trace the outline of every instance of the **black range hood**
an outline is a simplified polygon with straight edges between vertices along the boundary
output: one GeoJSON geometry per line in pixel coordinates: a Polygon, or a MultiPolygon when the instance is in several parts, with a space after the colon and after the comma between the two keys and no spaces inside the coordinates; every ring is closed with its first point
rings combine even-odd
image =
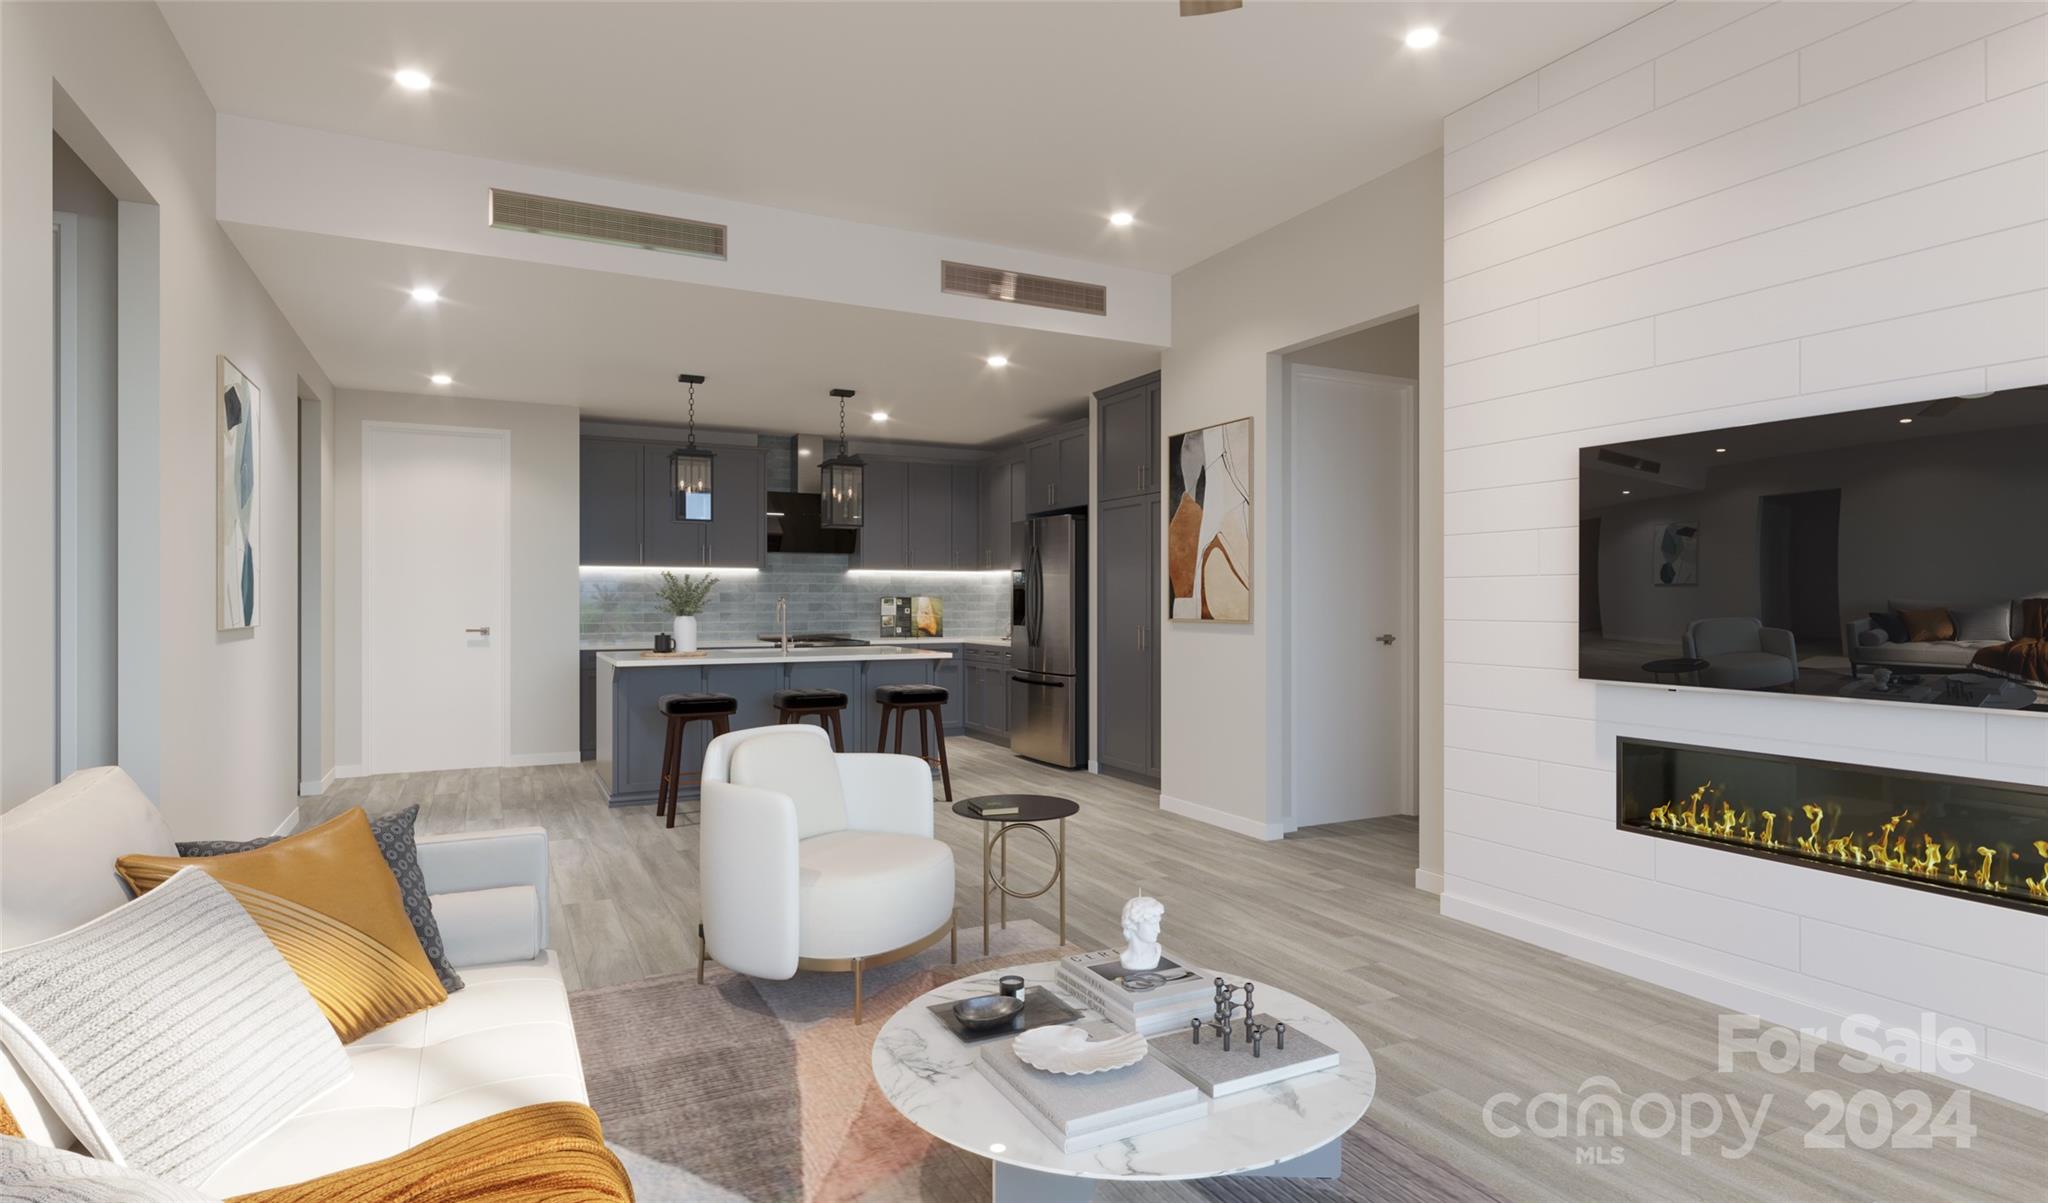
{"type": "Polygon", "coordinates": [[[785,553],[850,555],[855,551],[858,532],[850,529],[822,529],[821,524],[821,499],[817,493],[771,492],[767,494],[767,551],[785,553]]]}

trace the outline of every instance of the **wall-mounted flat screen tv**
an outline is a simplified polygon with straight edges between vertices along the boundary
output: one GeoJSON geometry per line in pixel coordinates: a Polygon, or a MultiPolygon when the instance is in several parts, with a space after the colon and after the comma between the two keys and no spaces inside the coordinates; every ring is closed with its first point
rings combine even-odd
{"type": "Polygon", "coordinates": [[[1588,679],[2048,713],[2048,385],[1581,448],[1580,469],[1580,677],[1588,679]]]}

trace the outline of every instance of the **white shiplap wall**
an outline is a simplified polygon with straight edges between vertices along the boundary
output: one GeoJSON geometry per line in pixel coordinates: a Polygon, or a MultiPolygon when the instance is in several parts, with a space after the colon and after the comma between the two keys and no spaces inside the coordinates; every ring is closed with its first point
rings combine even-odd
{"type": "Polygon", "coordinates": [[[1982,1089],[2048,1108],[2048,918],[1619,832],[1613,827],[1613,741],[1622,733],[2048,785],[2048,718],[1582,683],[1576,677],[1577,447],[2048,381],[2048,7],[2040,4],[1672,4],[1448,117],[1445,126],[1446,913],[1778,1022],[1832,1025],[1859,1012],[1917,1029],[1923,1011],[1971,1033],[1983,1055],[1962,1077],[1982,1089]]]}

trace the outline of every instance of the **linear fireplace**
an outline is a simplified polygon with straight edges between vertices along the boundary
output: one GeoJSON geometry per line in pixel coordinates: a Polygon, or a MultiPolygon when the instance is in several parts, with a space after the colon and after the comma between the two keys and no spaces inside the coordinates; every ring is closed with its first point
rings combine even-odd
{"type": "Polygon", "coordinates": [[[1731,751],[1623,737],[1618,740],[1617,823],[1624,830],[1801,864],[2048,914],[2048,789],[1800,758],[1731,751]]]}

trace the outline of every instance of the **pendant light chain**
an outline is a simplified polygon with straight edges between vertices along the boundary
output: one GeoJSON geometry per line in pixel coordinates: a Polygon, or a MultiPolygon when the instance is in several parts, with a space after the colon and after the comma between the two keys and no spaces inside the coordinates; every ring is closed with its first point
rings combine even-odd
{"type": "Polygon", "coordinates": [[[839,398],[841,447],[841,456],[845,457],[848,453],[848,441],[846,427],[846,403],[845,398],[839,398]]]}
{"type": "Polygon", "coordinates": [[[688,446],[693,449],[696,445],[695,438],[695,382],[688,384],[688,446]]]}

